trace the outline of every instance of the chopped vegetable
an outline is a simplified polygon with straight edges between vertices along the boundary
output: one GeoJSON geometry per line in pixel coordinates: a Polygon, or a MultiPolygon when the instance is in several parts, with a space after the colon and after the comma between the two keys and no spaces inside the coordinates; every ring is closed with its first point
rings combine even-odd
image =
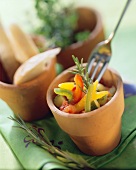
{"type": "Polygon", "coordinates": [[[99,108],[100,106],[99,102],[97,100],[93,100],[95,101],[92,101],[91,105],[91,109],[94,110],[99,108]]]}
{"type": "Polygon", "coordinates": [[[62,106],[62,105],[66,100],[66,98],[64,96],[58,95],[54,98],[54,103],[58,108],[62,106]]]}
{"type": "Polygon", "coordinates": [[[54,92],[59,95],[64,96],[70,101],[74,98],[73,97],[72,91],[66,89],[56,88],[55,87],[54,92]]]}
{"type": "Polygon", "coordinates": [[[97,91],[105,91],[107,89],[103,84],[99,83],[98,83],[97,87],[97,91]]]}
{"type": "MultiPolygon", "coordinates": [[[[54,103],[60,110],[65,112],[74,114],[84,112],[88,112],[92,110],[96,109],[103,105],[108,101],[107,98],[108,94],[111,97],[112,94],[107,91],[100,91],[100,87],[98,92],[98,86],[99,84],[97,80],[89,85],[89,87],[86,93],[83,90],[84,86],[82,78],[79,74],[76,74],[74,78],[74,82],[68,82],[62,83],[57,86],[60,88],[55,88],[54,91],[57,95],[54,100],[54,103]]],[[[106,87],[101,88],[104,89],[106,89],[106,87]]],[[[110,91],[113,91],[113,89],[111,90],[110,88],[110,91]]]]}
{"type": "Polygon", "coordinates": [[[64,82],[66,83],[62,83],[57,86],[60,88],[67,89],[68,90],[72,90],[74,88],[75,84],[74,82],[64,82]]]}
{"type": "Polygon", "coordinates": [[[74,80],[76,84],[76,86],[73,90],[73,102],[76,103],[81,99],[83,90],[83,86],[84,86],[82,78],[79,74],[76,74],[74,78],[74,80]]]}
{"type": "Polygon", "coordinates": [[[82,112],[84,110],[86,98],[86,94],[79,102],[73,105],[71,104],[67,105],[62,111],[69,113],[73,113],[74,114],[82,112]]]}
{"type": "Polygon", "coordinates": [[[103,98],[98,99],[98,104],[99,102],[100,106],[102,106],[107,103],[108,99],[107,101],[108,95],[106,95],[102,97],[103,98]]]}
{"type": "Polygon", "coordinates": [[[93,84],[90,84],[88,90],[86,100],[85,108],[85,112],[87,112],[91,111],[91,107],[92,95],[93,90],[94,86],[93,84]]]}

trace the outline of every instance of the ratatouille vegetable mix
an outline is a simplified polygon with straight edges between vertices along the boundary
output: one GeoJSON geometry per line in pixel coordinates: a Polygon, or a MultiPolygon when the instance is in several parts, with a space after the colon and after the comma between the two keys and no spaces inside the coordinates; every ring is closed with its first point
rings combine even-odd
{"type": "Polygon", "coordinates": [[[79,59],[73,56],[72,56],[77,68],[72,71],[75,75],[73,81],[70,81],[59,84],[57,88],[54,88],[54,91],[56,95],[54,99],[54,103],[56,107],[57,107],[62,111],[72,114],[76,114],[80,113],[89,112],[102,106],[108,102],[113,96],[116,90],[114,86],[110,88],[105,86],[97,81],[97,80],[93,82],[90,79],[87,70],[83,65],[83,61],[82,59],[80,64],[79,59]]]}

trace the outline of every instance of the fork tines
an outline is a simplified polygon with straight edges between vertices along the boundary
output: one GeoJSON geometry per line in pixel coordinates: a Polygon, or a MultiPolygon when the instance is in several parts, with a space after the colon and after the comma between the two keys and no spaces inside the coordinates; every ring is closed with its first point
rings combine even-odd
{"type": "Polygon", "coordinates": [[[91,58],[91,59],[88,64],[88,73],[91,73],[91,80],[97,79],[98,81],[99,82],[102,77],[102,76],[104,73],[107,67],[109,62],[109,58],[106,56],[108,55],[104,56],[104,54],[94,54],[91,58]]]}

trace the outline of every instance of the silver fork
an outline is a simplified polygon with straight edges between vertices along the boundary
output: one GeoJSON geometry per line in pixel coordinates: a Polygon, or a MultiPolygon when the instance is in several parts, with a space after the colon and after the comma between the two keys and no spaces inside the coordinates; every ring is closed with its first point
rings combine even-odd
{"type": "Polygon", "coordinates": [[[90,73],[92,69],[92,71],[91,80],[94,80],[94,76],[99,82],[102,77],[108,65],[111,58],[112,53],[111,48],[111,42],[113,38],[114,37],[117,30],[126,11],[131,1],[132,0],[127,0],[126,4],[122,12],[118,22],[115,28],[111,33],[108,38],[108,39],[105,40],[97,44],[93,51],[92,52],[89,58],[87,64],[88,62],[87,67],[88,73],[90,73]],[[101,64],[101,67],[98,73],[98,69],[101,64]],[[95,67],[94,64],[94,62],[95,63],[95,67]],[[96,76],[97,73],[97,78],[96,76]],[[94,66],[94,69],[93,67],[94,66]]]}

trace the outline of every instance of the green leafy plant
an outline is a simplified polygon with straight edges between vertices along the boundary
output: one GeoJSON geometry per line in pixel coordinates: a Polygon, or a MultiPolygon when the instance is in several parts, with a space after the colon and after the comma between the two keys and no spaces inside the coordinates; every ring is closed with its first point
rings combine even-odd
{"type": "Polygon", "coordinates": [[[37,19],[39,20],[38,25],[34,28],[34,32],[37,34],[43,35],[48,40],[48,44],[53,47],[60,46],[58,47],[64,48],[74,42],[79,41],[83,41],[87,38],[90,33],[91,32],[87,31],[75,33],[75,30],[77,25],[78,15],[74,7],[74,3],[65,5],[61,3],[63,3],[63,1],[57,0],[35,0],[35,6],[37,19]]]}
{"type": "Polygon", "coordinates": [[[20,116],[16,117],[17,118],[10,116],[9,119],[10,119],[18,124],[19,125],[14,127],[18,127],[24,130],[35,140],[35,144],[41,147],[47,151],[51,154],[57,159],[60,161],[60,165],[62,165],[66,167],[72,169],[70,170],[74,169],[91,170],[93,169],[84,158],[78,155],[75,155],[67,151],[65,151],[61,150],[54,146],[53,146],[44,132],[40,132],[42,133],[40,134],[34,129],[36,128],[31,127],[24,122],[21,118],[20,116]]]}

